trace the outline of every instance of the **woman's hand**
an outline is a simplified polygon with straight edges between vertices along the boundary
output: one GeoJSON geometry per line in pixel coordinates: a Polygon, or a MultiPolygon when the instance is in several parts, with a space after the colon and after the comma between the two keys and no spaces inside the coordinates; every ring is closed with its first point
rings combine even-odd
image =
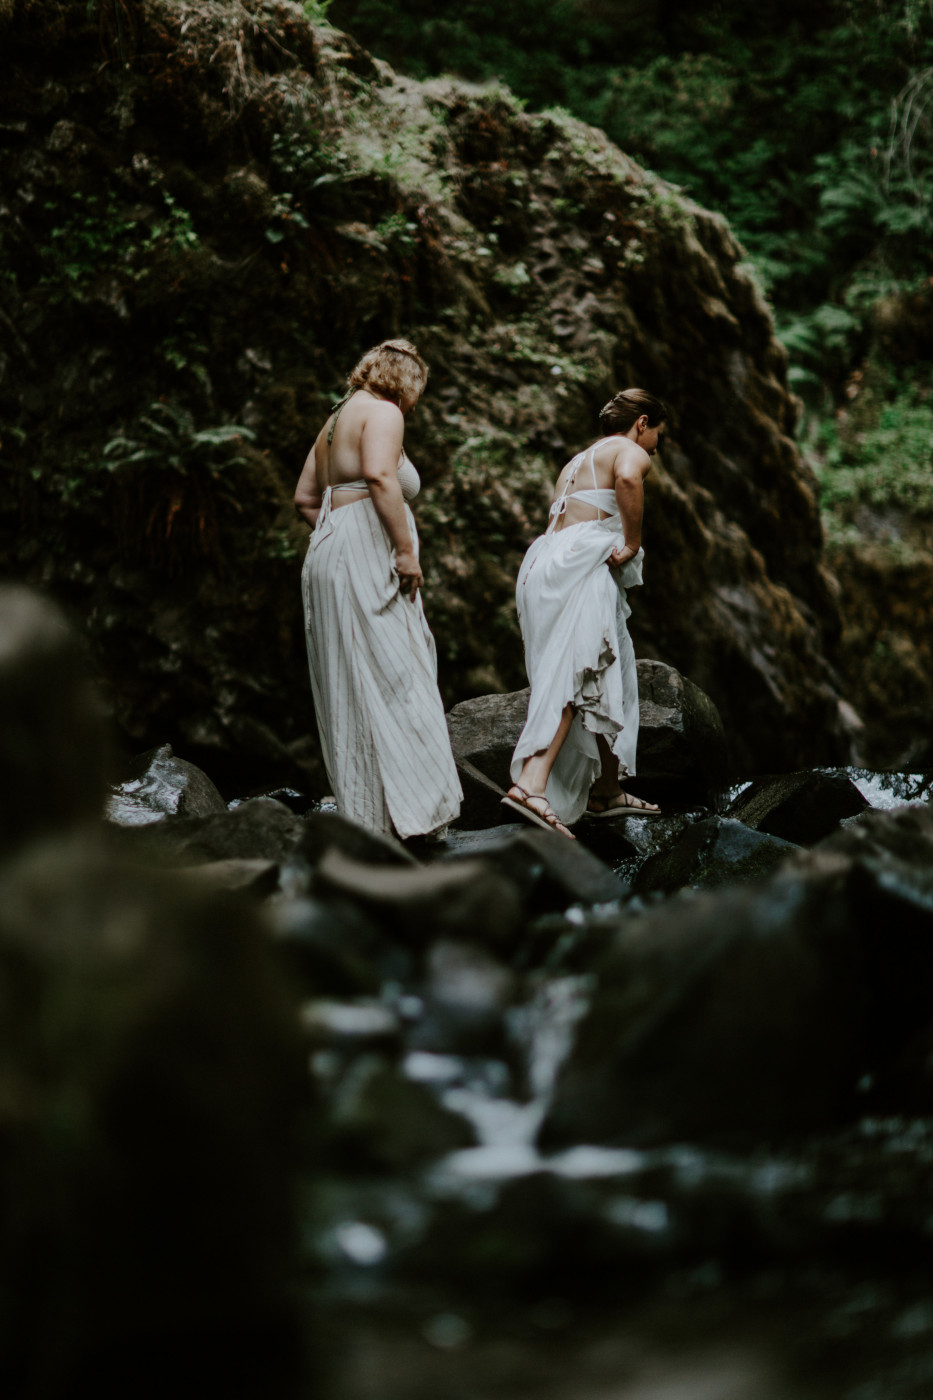
{"type": "Polygon", "coordinates": [[[410,601],[414,602],[418,591],[423,585],[423,576],[417,556],[413,549],[396,551],[395,564],[395,570],[399,579],[400,590],[402,594],[407,594],[410,601]]]}
{"type": "Polygon", "coordinates": [[[640,547],[636,547],[626,544],[623,548],[613,550],[607,561],[610,568],[615,568],[625,564],[635,557],[640,547]]]}

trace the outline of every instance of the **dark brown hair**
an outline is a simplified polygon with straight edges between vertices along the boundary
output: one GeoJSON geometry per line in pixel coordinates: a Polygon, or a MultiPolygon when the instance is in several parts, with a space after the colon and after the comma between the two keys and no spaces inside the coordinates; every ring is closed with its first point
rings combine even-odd
{"type": "Polygon", "coordinates": [[[601,410],[599,416],[599,424],[606,434],[626,434],[641,415],[647,415],[649,427],[655,427],[669,418],[669,411],[665,403],[645,390],[638,388],[629,388],[614,395],[601,410]]]}
{"type": "Polygon", "coordinates": [[[393,339],[382,342],[365,353],[351,372],[347,381],[349,389],[368,388],[397,402],[404,398],[417,399],[424,391],[429,373],[427,365],[413,344],[403,339],[393,339]]]}

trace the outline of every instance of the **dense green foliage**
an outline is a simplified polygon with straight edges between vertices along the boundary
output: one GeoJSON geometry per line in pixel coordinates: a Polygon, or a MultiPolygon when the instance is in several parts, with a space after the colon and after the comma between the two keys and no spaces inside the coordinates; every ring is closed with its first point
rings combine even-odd
{"type": "Polygon", "coordinates": [[[930,106],[933,101],[933,4],[925,0],[820,0],[808,5],[769,1],[753,7],[731,0],[709,5],[632,5],[619,0],[593,5],[557,0],[501,6],[486,0],[470,0],[446,14],[428,0],[397,7],[391,0],[333,0],[328,17],[399,66],[422,77],[449,69],[469,78],[501,77],[533,107],[562,105],[606,131],[625,151],[729,218],[776,307],[779,332],[790,353],[793,382],[811,396],[821,384],[837,390],[868,345],[877,301],[924,287],[933,269],[927,233],[933,184],[930,106]]]}

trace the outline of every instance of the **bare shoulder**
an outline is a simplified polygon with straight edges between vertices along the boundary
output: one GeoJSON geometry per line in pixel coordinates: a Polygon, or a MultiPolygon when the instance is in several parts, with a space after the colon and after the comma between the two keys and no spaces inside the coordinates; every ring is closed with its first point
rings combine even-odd
{"type": "Polygon", "coordinates": [[[395,404],[387,400],[367,395],[365,399],[361,399],[361,415],[364,428],[375,427],[381,429],[402,431],[404,427],[404,416],[400,408],[395,404]]]}
{"type": "Polygon", "coordinates": [[[629,438],[623,436],[616,439],[612,468],[615,477],[645,477],[651,465],[651,458],[648,452],[629,438]]]}

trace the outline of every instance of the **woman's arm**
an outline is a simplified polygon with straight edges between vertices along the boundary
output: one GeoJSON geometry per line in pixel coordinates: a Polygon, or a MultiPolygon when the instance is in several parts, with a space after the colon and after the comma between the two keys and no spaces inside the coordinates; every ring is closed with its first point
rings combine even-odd
{"type": "Polygon", "coordinates": [[[396,406],[386,401],[377,401],[368,406],[361,437],[361,456],[362,474],[368,485],[374,508],[388,534],[395,553],[395,566],[401,589],[413,602],[424,581],[407,522],[404,500],[398,480],[398,468],[404,436],[404,417],[396,406]]]}
{"type": "Polygon", "coordinates": [[[322,502],[322,495],[318,485],[315,462],[315,448],[313,444],[304,465],[295,491],[294,502],[297,513],[313,527],[316,523],[322,502]]]}
{"type": "Polygon", "coordinates": [[[613,551],[608,560],[609,566],[616,567],[627,562],[635,556],[641,547],[641,536],[644,494],[644,478],[650,468],[651,460],[647,452],[633,444],[625,452],[619,452],[614,465],[614,485],[625,541],[624,547],[613,551]]]}

